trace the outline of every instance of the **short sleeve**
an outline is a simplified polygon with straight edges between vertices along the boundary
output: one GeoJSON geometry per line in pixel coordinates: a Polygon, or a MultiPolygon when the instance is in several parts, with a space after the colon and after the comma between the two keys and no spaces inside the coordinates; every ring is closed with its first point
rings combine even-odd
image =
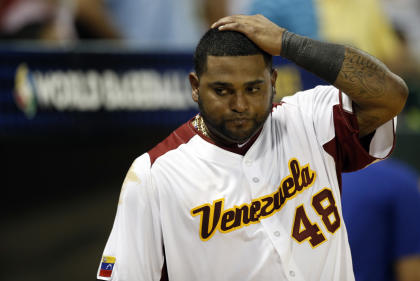
{"type": "Polygon", "coordinates": [[[162,238],[159,210],[158,199],[150,174],[150,161],[148,155],[145,154],[135,160],[129,170],[124,181],[121,192],[115,219],[111,233],[105,247],[97,273],[97,278],[101,280],[123,281],[128,280],[160,280],[164,261],[162,238]]]}
{"type": "Polygon", "coordinates": [[[305,117],[312,125],[318,141],[323,147],[325,151],[333,157],[340,171],[350,172],[360,169],[378,160],[382,160],[389,156],[393,149],[395,140],[396,117],[377,128],[372,137],[370,142],[369,151],[366,151],[359,138],[359,131],[357,118],[353,109],[353,104],[350,98],[333,86],[318,86],[313,89],[296,94],[288,100],[296,103],[305,117]]]}
{"type": "MultiPolygon", "coordinates": [[[[377,161],[387,158],[391,153],[395,144],[395,136],[397,117],[395,117],[376,129],[371,138],[368,152],[362,144],[359,137],[359,128],[356,114],[354,113],[352,100],[344,93],[338,92],[339,103],[333,106],[333,118],[335,135],[331,142],[337,142],[338,146],[336,160],[340,164],[342,171],[347,172],[355,171],[363,168],[377,161]]],[[[328,145],[328,141],[324,146],[325,149],[328,145]]]]}

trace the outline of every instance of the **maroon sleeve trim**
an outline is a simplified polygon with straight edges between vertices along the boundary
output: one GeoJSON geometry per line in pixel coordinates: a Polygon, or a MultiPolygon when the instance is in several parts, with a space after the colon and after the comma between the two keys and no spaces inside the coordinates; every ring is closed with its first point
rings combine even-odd
{"type": "Polygon", "coordinates": [[[149,151],[148,152],[150,159],[151,167],[155,161],[161,156],[168,152],[177,148],[182,144],[187,143],[196,133],[189,124],[191,123],[191,119],[185,123],[173,132],[165,139],[149,151]]]}
{"type": "Polygon", "coordinates": [[[339,167],[344,172],[349,172],[358,170],[366,166],[376,159],[372,156],[365,149],[361,143],[358,134],[359,133],[357,119],[356,115],[343,110],[341,106],[335,105],[333,109],[334,120],[335,138],[323,145],[325,151],[335,158],[337,168],[339,167]]]}
{"type": "Polygon", "coordinates": [[[333,157],[336,165],[336,171],[340,189],[341,191],[341,172],[352,172],[363,168],[373,162],[376,158],[370,155],[368,151],[364,147],[359,138],[359,128],[356,114],[345,110],[342,103],[342,94],[340,90],[339,95],[339,104],[333,106],[333,114],[335,137],[331,140],[323,145],[324,150],[333,157]]]}
{"type": "Polygon", "coordinates": [[[284,103],[285,102],[281,101],[277,103],[273,103],[272,106],[272,111],[277,107],[283,105],[284,103]]]}

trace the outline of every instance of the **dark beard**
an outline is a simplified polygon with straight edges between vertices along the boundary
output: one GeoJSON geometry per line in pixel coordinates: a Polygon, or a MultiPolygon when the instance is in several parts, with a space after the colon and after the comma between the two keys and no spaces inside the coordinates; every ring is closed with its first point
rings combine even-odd
{"type": "MultiPolygon", "coordinates": [[[[248,134],[241,136],[234,135],[231,131],[227,129],[224,120],[219,124],[213,121],[209,114],[206,111],[203,105],[199,94],[198,99],[198,104],[201,115],[209,131],[211,137],[216,143],[225,144],[223,145],[234,143],[241,144],[246,142],[260,130],[271,112],[272,108],[269,106],[264,114],[263,118],[259,120],[252,119],[253,125],[248,134]]],[[[274,96],[272,92],[271,105],[274,96]]]]}

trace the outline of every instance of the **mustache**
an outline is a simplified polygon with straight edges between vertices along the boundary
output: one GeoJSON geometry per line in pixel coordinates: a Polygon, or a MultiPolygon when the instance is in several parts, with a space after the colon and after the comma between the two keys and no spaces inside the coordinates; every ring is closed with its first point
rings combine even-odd
{"type": "Polygon", "coordinates": [[[248,120],[254,119],[250,114],[242,113],[238,113],[236,114],[230,114],[226,117],[223,119],[226,121],[232,121],[245,119],[248,120]]]}

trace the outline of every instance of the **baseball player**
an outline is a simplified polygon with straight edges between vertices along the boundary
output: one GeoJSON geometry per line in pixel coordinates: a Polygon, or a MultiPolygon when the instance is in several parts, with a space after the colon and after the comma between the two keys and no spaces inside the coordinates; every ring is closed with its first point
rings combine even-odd
{"type": "Polygon", "coordinates": [[[395,116],[403,109],[407,96],[406,84],[378,60],[355,48],[315,41],[289,32],[271,22],[262,16],[240,16],[225,17],[216,22],[200,41],[195,52],[195,72],[189,75],[193,100],[199,104],[200,113],[177,129],[161,143],[135,160],[128,172],[123,184],[115,221],[98,269],[97,278],[103,280],[168,280],[175,281],[204,280],[354,280],[346,229],[342,217],[340,193],[341,172],[359,169],[388,156],[393,148],[395,131],[395,116]],[[329,82],[334,86],[322,86],[287,97],[279,104],[272,104],[276,74],[271,65],[272,55],[281,55],[329,82]]]}

